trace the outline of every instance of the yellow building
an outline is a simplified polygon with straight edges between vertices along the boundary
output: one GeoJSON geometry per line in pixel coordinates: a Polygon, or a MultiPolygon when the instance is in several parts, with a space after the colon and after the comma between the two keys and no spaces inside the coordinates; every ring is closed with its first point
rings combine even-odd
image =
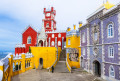
{"type": "MultiPolygon", "coordinates": [[[[72,67],[79,68],[80,68],[80,63],[81,49],[79,48],[80,44],[80,37],[79,32],[80,31],[76,30],[76,25],[74,25],[74,29],[72,31],[71,28],[68,28],[66,34],[66,50],[67,58],[66,62],[68,70],[69,70],[70,72],[72,67]]],[[[79,26],[80,27],[83,25],[80,23],[79,26]]]]}

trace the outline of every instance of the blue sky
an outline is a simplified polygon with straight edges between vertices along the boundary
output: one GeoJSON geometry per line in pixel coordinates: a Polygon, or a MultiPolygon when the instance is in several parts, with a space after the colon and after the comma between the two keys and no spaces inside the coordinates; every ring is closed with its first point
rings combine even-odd
{"type": "MultiPolygon", "coordinates": [[[[21,44],[22,42],[22,33],[27,26],[30,25],[39,30],[41,29],[42,23],[42,19],[44,18],[43,9],[44,7],[48,8],[52,6],[55,7],[57,14],[56,13],[57,29],[60,30],[64,30],[68,28],[66,27],[71,27],[72,29],[73,24],[76,24],[78,27],[78,22],[81,21],[84,23],[86,22],[86,19],[88,15],[89,15],[102,5],[103,1],[104,0],[0,0],[0,51],[3,50],[9,50],[13,51],[16,44],[21,44]]],[[[114,4],[120,3],[119,2],[119,0],[110,0],[108,1],[114,4]]]]}

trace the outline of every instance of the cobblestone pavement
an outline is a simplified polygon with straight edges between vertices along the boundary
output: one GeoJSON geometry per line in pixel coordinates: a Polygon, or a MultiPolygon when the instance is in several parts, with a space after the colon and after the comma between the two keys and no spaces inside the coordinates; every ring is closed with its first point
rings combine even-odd
{"type": "MultiPolygon", "coordinates": [[[[53,73],[47,72],[49,71],[45,69],[39,70],[33,69],[21,74],[17,75],[12,78],[12,81],[105,81],[103,79],[96,77],[89,73],[86,73],[88,72],[81,70],[83,71],[79,71],[75,72],[75,71],[71,73],[70,73],[66,71],[64,72],[65,69],[61,68],[57,68],[57,70],[55,67],[55,72],[53,73]],[[57,71],[58,70],[60,71],[57,71]]],[[[63,63],[62,62],[60,62],[56,65],[59,65],[63,63]]],[[[63,65],[65,63],[64,61],[63,65]]],[[[55,66],[57,67],[59,66],[55,66]]]]}

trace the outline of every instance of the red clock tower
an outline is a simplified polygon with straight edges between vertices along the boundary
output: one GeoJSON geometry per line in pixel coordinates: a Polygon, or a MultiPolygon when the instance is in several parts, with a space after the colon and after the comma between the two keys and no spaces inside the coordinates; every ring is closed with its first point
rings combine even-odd
{"type": "Polygon", "coordinates": [[[52,6],[50,11],[48,8],[48,11],[45,7],[44,10],[45,19],[43,19],[45,29],[45,33],[47,31],[48,32],[57,30],[56,29],[56,21],[54,20],[55,18],[56,12],[52,6]]]}

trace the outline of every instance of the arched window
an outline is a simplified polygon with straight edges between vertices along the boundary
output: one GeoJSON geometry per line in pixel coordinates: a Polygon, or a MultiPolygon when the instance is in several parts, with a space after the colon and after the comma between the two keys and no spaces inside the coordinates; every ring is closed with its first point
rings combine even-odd
{"type": "Polygon", "coordinates": [[[52,38],[54,38],[54,34],[52,34],[52,38]]]}
{"type": "Polygon", "coordinates": [[[52,46],[54,46],[54,41],[52,41],[52,46]]]}
{"type": "Polygon", "coordinates": [[[27,44],[31,44],[31,37],[30,35],[27,39],[27,44]]]}
{"type": "Polygon", "coordinates": [[[85,43],[85,31],[82,35],[82,43],[85,43]]]}
{"type": "Polygon", "coordinates": [[[114,58],[114,48],[115,47],[111,46],[109,47],[108,48],[108,55],[110,58],[114,58]]]}
{"type": "Polygon", "coordinates": [[[113,66],[111,65],[110,64],[109,71],[109,76],[111,77],[115,77],[115,71],[113,66]]]}
{"type": "Polygon", "coordinates": [[[61,34],[59,32],[58,37],[61,37],[61,34]]]}
{"type": "Polygon", "coordinates": [[[68,39],[68,45],[70,45],[70,39],[68,39]]]}
{"type": "Polygon", "coordinates": [[[58,41],[58,46],[61,46],[61,41],[58,41]]]}
{"type": "Polygon", "coordinates": [[[108,28],[107,29],[108,33],[108,37],[110,37],[110,38],[114,36],[114,28],[112,23],[110,23],[109,25],[108,23],[108,28]]]}
{"type": "Polygon", "coordinates": [[[83,54],[84,56],[85,54],[85,48],[82,48],[83,54]]]}

